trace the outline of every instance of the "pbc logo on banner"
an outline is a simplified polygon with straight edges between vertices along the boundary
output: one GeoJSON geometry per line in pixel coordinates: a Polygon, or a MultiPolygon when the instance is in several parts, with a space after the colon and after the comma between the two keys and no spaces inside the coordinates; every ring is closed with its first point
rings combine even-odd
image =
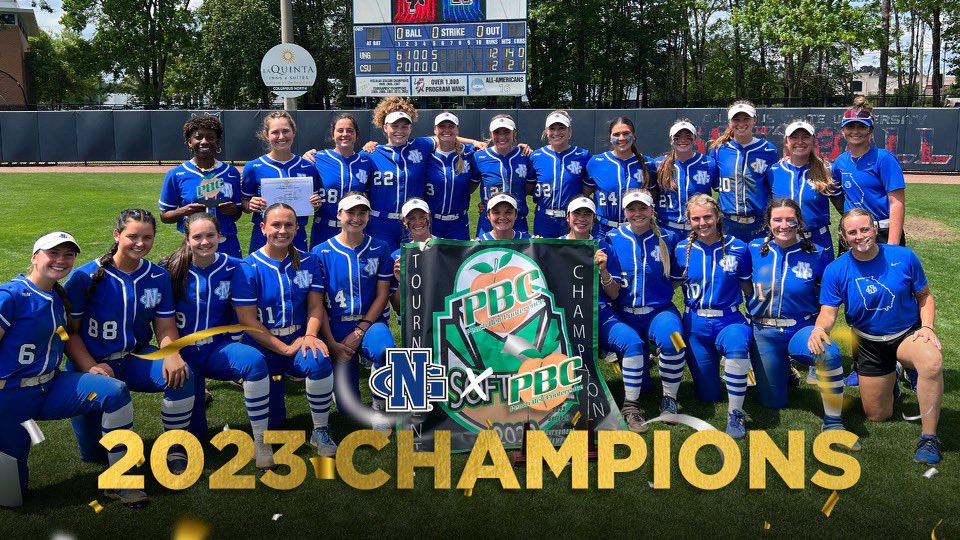
{"type": "Polygon", "coordinates": [[[369,387],[374,394],[386,400],[385,412],[428,412],[433,410],[432,402],[446,402],[448,398],[448,386],[446,366],[432,364],[432,349],[392,348],[387,350],[385,366],[375,370],[370,376],[369,387]]]}
{"type": "Polygon", "coordinates": [[[573,387],[580,382],[581,376],[578,372],[583,366],[582,358],[578,356],[565,359],[558,363],[549,363],[543,362],[541,367],[509,377],[509,405],[515,405],[522,401],[535,405],[541,402],[551,400],[571,392],[573,387]]]}

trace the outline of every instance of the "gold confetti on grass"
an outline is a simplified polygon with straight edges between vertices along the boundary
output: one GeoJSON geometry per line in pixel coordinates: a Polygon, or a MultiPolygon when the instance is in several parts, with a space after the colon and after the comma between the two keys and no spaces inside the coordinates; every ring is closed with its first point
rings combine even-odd
{"type": "Polygon", "coordinates": [[[209,535],[211,527],[208,524],[199,520],[190,518],[184,518],[177,522],[173,536],[173,540],[205,540],[209,535]]]}
{"type": "Polygon", "coordinates": [[[87,504],[98,514],[104,510],[103,506],[96,500],[94,500],[87,504]]]}
{"type": "Polygon", "coordinates": [[[831,514],[839,499],[839,494],[835,490],[829,497],[825,503],[822,509],[825,516],[829,517],[831,514]]]}
{"type": "Polygon", "coordinates": [[[331,480],[335,479],[335,460],[333,457],[325,456],[318,456],[310,458],[310,460],[313,465],[315,476],[317,479],[326,480],[331,480]]]}

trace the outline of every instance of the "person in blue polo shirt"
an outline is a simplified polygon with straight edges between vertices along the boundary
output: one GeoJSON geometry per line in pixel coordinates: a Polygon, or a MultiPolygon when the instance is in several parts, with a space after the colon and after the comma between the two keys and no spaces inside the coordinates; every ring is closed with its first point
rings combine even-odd
{"type": "Polygon", "coordinates": [[[867,209],[855,208],[845,212],[840,221],[840,229],[851,249],[828,266],[823,276],[820,295],[821,309],[807,344],[812,354],[823,354],[841,304],[845,307],[846,321],[858,338],[855,343],[854,356],[859,365],[861,402],[868,421],[883,421],[892,417],[897,361],[919,373],[917,392],[921,413],[922,433],[914,454],[914,461],[929,464],[938,464],[942,456],[937,435],[944,385],[941,345],[935,331],[935,301],[918,257],[909,248],[877,242],[877,228],[874,218],[867,209]]]}
{"type": "MultiPolygon", "coordinates": [[[[903,229],[905,214],[905,181],[900,164],[896,156],[888,151],[877,147],[873,142],[874,126],[871,103],[859,95],[854,101],[853,106],[845,112],[841,121],[841,132],[847,144],[847,150],[838,157],[833,164],[832,172],[834,180],[840,185],[844,195],[844,212],[860,207],[869,213],[878,227],[877,242],[895,245],[906,245],[903,229]]],[[[845,381],[848,386],[858,386],[857,365],[855,361],[851,373],[845,381]]],[[[838,249],[841,254],[849,248],[841,231],[838,249]]],[[[912,380],[915,375],[907,371],[912,380]]]]}

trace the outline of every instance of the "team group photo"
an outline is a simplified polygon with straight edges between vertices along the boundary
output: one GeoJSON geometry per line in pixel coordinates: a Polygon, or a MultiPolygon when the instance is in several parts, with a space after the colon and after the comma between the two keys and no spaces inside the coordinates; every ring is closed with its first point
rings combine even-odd
{"type": "Polygon", "coordinates": [[[30,108],[0,112],[0,199],[8,210],[0,238],[0,531],[31,538],[313,536],[332,529],[348,534],[598,535],[601,527],[675,536],[757,537],[804,534],[947,537],[957,530],[957,368],[953,350],[958,322],[956,141],[960,116],[879,105],[886,97],[855,90],[830,106],[780,107],[737,97],[714,107],[624,108],[526,105],[528,24],[543,14],[535,2],[354,0],[354,107],[297,111],[297,98],[317,83],[320,59],[290,42],[265,52],[260,82],[276,97],[270,106],[246,110],[42,111],[30,108]],[[574,489],[576,455],[529,491],[528,433],[543,430],[555,448],[586,429],[591,475],[622,463],[615,490],[574,489]],[[454,474],[475,467],[486,475],[466,489],[434,490],[438,469],[414,473],[413,490],[402,488],[399,449],[412,439],[415,452],[448,454],[454,474]],[[846,468],[814,472],[827,452],[858,472],[851,488],[823,489],[823,478],[846,468]],[[699,489],[687,470],[718,479],[730,464],[722,445],[741,453],[740,474],[710,490],[699,489]],[[491,432],[513,462],[476,462],[472,449],[491,432]],[[622,432],[612,461],[596,460],[597,432],[622,432]],[[706,430],[719,451],[685,452],[683,441],[706,430]],[[760,440],[780,448],[781,460],[756,461],[760,440]],[[500,483],[505,465],[513,469],[527,491],[500,483]],[[814,442],[832,431],[853,434],[831,445],[814,442]],[[346,478],[365,478],[371,487],[358,490],[346,478]],[[416,351],[429,352],[428,368],[415,362],[416,351]],[[654,469],[673,479],[654,485],[654,469]]]}

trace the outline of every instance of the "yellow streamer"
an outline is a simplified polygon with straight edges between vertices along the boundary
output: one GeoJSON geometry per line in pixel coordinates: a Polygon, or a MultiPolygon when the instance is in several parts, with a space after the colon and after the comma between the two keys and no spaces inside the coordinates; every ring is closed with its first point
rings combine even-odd
{"type": "Polygon", "coordinates": [[[944,519],[940,519],[931,532],[931,539],[933,540],[937,540],[937,538],[935,534],[936,529],[939,527],[943,520],[944,519]]]}
{"type": "Polygon", "coordinates": [[[827,500],[822,509],[825,516],[829,517],[839,499],[839,495],[835,490],[827,500]]]}
{"type": "Polygon", "coordinates": [[[61,341],[65,342],[69,340],[69,336],[66,330],[65,330],[63,326],[59,326],[56,330],[56,334],[60,337],[61,341]]]}
{"type": "Polygon", "coordinates": [[[771,524],[765,520],[763,528],[765,530],[770,530],[771,528],[771,524]]]}
{"type": "Polygon", "coordinates": [[[331,457],[321,456],[309,458],[314,468],[315,478],[323,480],[331,480],[335,479],[335,459],[331,457]]]}
{"type": "Polygon", "coordinates": [[[262,332],[263,330],[247,326],[236,324],[238,325],[231,325],[214,327],[184,336],[170,343],[164,347],[158,350],[148,354],[134,354],[132,355],[146,360],[160,360],[177,352],[187,346],[192,345],[200,340],[221,334],[244,331],[249,331],[262,332]]]}
{"type": "Polygon", "coordinates": [[[679,351],[683,350],[686,346],[684,340],[679,332],[673,332],[670,337],[673,344],[675,348],[679,351]]]}
{"type": "Polygon", "coordinates": [[[211,528],[207,523],[195,519],[185,518],[178,521],[173,536],[173,540],[205,540],[209,535],[211,528]]]}
{"type": "Polygon", "coordinates": [[[89,502],[88,505],[98,514],[103,511],[103,506],[96,500],[89,502]]]}
{"type": "Polygon", "coordinates": [[[574,417],[572,419],[572,423],[575,427],[581,417],[581,413],[579,410],[574,417]]]}
{"type": "Polygon", "coordinates": [[[492,423],[490,419],[488,417],[485,421],[485,423],[488,429],[492,429],[492,423]]]}

